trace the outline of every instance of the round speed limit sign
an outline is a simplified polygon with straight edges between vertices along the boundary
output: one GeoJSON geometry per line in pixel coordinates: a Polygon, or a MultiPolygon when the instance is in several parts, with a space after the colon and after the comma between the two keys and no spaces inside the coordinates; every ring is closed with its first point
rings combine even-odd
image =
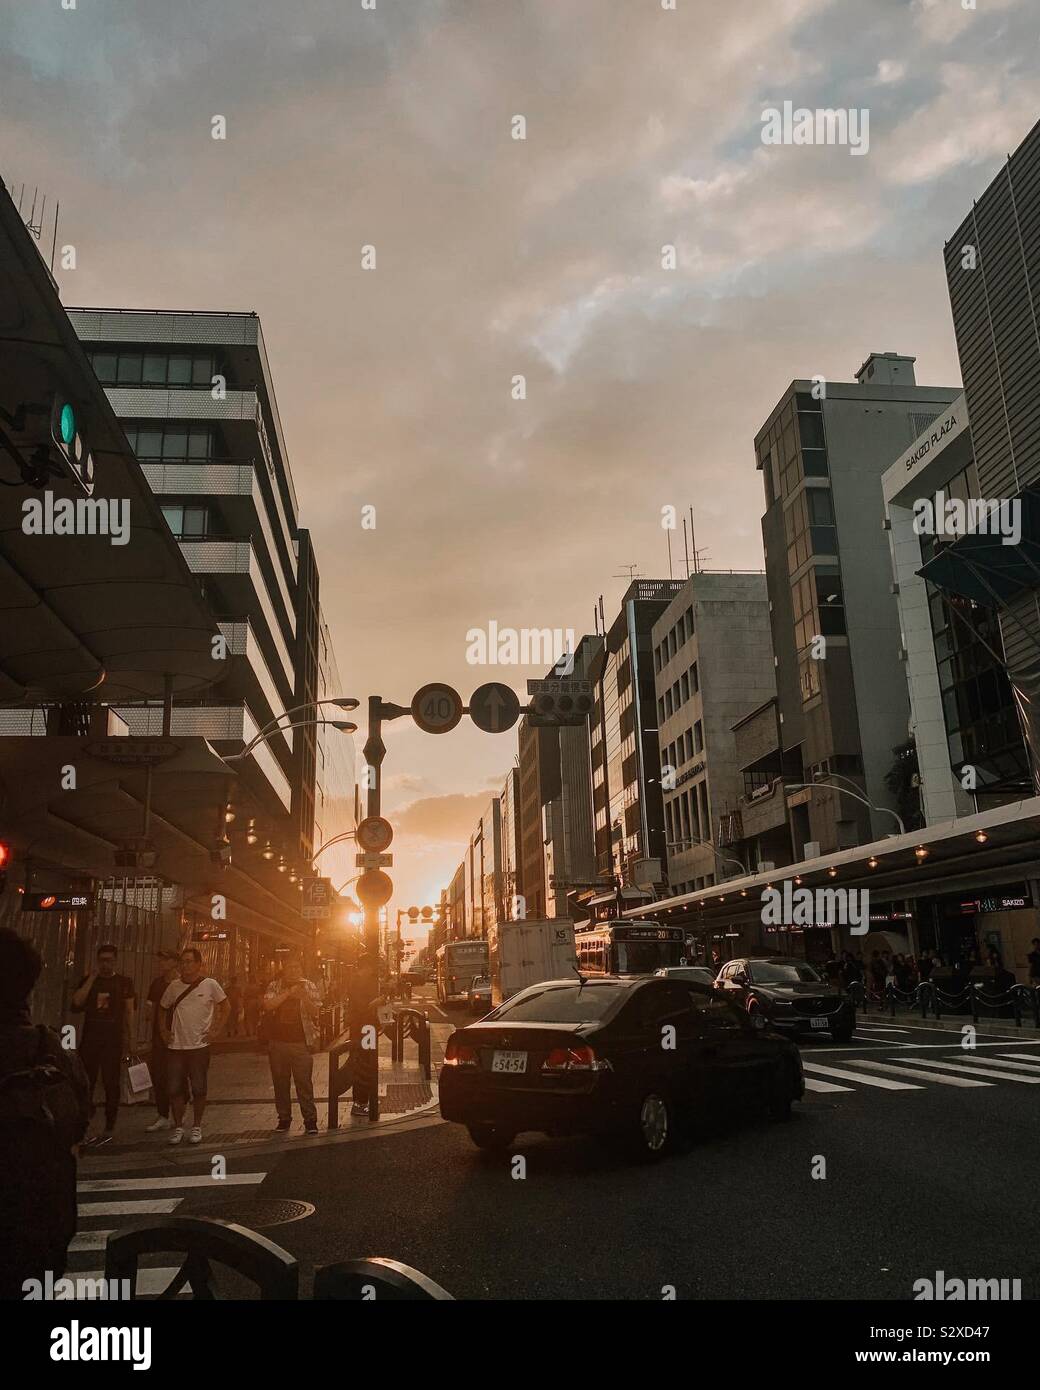
{"type": "Polygon", "coordinates": [[[419,728],[430,734],[442,734],[454,729],[460,722],[463,712],[463,702],[458,692],[448,685],[436,682],[425,685],[415,694],[411,703],[411,713],[419,728]]]}

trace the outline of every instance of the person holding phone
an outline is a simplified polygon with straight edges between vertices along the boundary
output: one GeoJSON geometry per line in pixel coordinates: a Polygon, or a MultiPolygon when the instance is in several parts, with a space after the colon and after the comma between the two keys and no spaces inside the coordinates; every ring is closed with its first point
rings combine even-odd
{"type": "Polygon", "coordinates": [[[318,1134],[317,1114],[313,1089],[313,1056],[319,1046],[319,1018],[322,1000],[318,986],[304,977],[301,957],[295,952],[285,958],[280,975],[269,985],[262,1002],[265,1018],[264,1032],[269,1044],[269,1057],[277,1116],[276,1131],[289,1132],[292,1121],[290,1081],[294,1084],[306,1134],[318,1134]]]}

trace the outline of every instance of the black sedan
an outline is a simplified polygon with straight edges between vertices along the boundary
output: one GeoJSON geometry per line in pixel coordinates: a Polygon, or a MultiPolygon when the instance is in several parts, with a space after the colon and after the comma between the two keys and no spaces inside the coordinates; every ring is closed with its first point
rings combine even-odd
{"type": "Polygon", "coordinates": [[[483,1149],[504,1149],[523,1130],[555,1135],[585,1133],[618,1137],[635,1156],[654,1159],[666,1152],[681,1132],[693,1130],[725,1109],[767,1111],[774,1119],[788,1118],[792,1102],[801,1098],[804,1088],[798,1048],[741,1009],[687,982],[663,977],[608,977],[548,981],[520,991],[482,1020],[455,1031],[448,1040],[440,1082],[440,1109],[444,1119],[466,1125],[474,1142],[483,1149]]]}
{"type": "Polygon", "coordinates": [[[846,1042],[851,1039],[855,1025],[855,1008],[851,1001],[820,975],[809,962],[785,958],[748,958],[727,962],[720,970],[715,982],[716,993],[734,1002],[751,1015],[762,1014],[772,1027],[794,1036],[812,1036],[828,1033],[835,1041],[846,1042]]]}

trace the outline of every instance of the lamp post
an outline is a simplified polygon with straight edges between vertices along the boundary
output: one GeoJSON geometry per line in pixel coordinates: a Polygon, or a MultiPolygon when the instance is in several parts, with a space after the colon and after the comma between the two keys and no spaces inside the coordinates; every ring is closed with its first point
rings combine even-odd
{"type": "Polygon", "coordinates": [[[866,806],[873,811],[886,813],[894,817],[899,827],[899,834],[906,834],[904,822],[897,812],[888,807],[880,807],[873,804],[856,789],[835,785],[832,781],[819,779],[810,784],[800,783],[785,783],[785,799],[787,790],[811,790],[815,788],[828,788],[840,794],[852,797],[866,806]]]}
{"type": "Polygon", "coordinates": [[[722,855],[711,842],[693,837],[687,837],[671,842],[666,842],[666,849],[681,848],[688,845],[697,845],[709,848],[720,863],[724,861],[737,865],[746,876],[750,876],[750,870],[743,863],[732,856],[722,855]]]}
{"type": "Polygon", "coordinates": [[[357,725],[350,722],[328,719],[303,719],[285,726],[267,727],[256,734],[240,752],[225,756],[224,761],[228,763],[239,761],[250,755],[254,748],[265,742],[277,732],[284,732],[292,729],[320,725],[328,725],[345,732],[357,732],[357,725]]]}

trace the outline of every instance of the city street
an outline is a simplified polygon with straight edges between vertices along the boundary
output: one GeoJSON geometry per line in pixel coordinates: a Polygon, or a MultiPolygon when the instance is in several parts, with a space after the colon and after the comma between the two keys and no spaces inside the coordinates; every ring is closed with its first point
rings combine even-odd
{"type": "MultiPolygon", "coordinates": [[[[678,1298],[911,1299],[914,1281],[943,1270],[948,1277],[1021,1278],[1024,1298],[1037,1295],[1040,1222],[1035,1186],[1040,1040],[1029,1027],[1003,1034],[979,1031],[975,1052],[962,1050],[958,1033],[872,1015],[849,1047],[809,1043],[802,1048],[808,1091],[790,1124],[755,1122],[725,1130],[654,1166],[630,1166],[590,1140],[522,1136],[504,1158],[482,1155],[462,1128],[427,1115],[397,1124],[383,1136],[342,1142],[288,1145],[257,1160],[237,1154],[231,1165],[235,1190],[220,1199],[247,1202],[240,1219],[252,1226],[252,1200],[309,1203],[314,1214],[262,1231],[300,1259],[305,1288],[314,1265],[357,1256],[388,1256],[421,1269],[459,1299],[661,1298],[670,1284],[678,1298]],[[526,1177],[511,1177],[513,1154],[526,1160],[526,1177]],[[820,1156],[826,1161],[826,1178],[811,1176],[820,1156]]],[[[106,1174],[106,1192],[81,1190],[81,1229],[110,1225],[111,1202],[133,1200],[136,1212],[213,1210],[208,1161],[195,1153],[142,1176],[135,1168],[106,1174]]],[[[97,1269],[97,1256],[84,1248],[74,1259],[74,1270],[97,1269]]]]}

